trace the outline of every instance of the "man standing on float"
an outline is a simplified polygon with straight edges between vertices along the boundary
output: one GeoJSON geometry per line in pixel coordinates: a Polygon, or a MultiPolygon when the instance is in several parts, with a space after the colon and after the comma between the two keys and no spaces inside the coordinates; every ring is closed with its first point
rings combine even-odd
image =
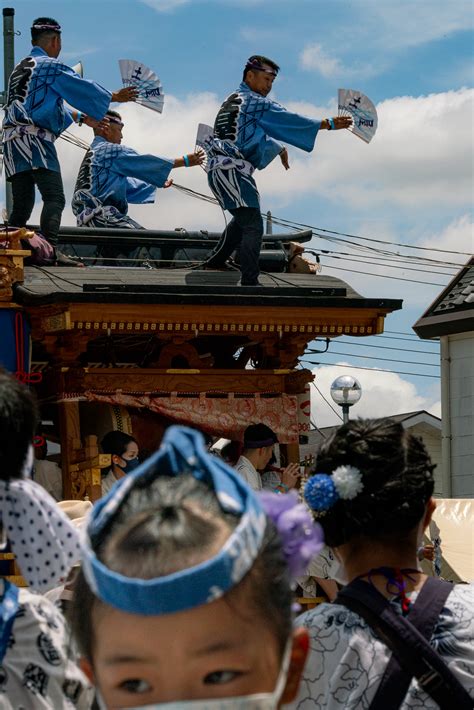
{"type": "Polygon", "coordinates": [[[222,207],[230,212],[233,217],[223,234],[219,243],[206,263],[206,267],[221,268],[235,249],[239,251],[242,286],[258,286],[260,248],[263,234],[263,221],[261,216],[259,195],[253,175],[255,169],[263,170],[278,154],[285,170],[289,169],[287,149],[277,141],[283,141],[308,152],[312,151],[319,129],[336,130],[349,127],[353,120],[349,117],[338,117],[316,120],[288,111],[276,102],[266,98],[279,71],[278,64],[263,56],[255,55],[249,58],[244,69],[243,80],[238,89],[225,100],[216,117],[213,136],[208,143],[208,180],[210,188],[222,207]]]}
{"type": "Polygon", "coordinates": [[[24,227],[30,217],[35,203],[35,184],[40,191],[43,201],[40,225],[42,233],[52,244],[56,242],[65,201],[60,169],[54,142],[59,135],[74,122],[96,127],[108,109],[111,101],[120,102],[136,99],[136,89],[127,87],[113,93],[94,82],[82,78],[74,70],[60,62],[57,58],[61,51],[61,27],[53,18],[42,17],[34,21],[31,29],[32,49],[29,56],[25,58],[15,67],[9,82],[3,125],[4,159],[6,178],[12,184],[13,207],[9,221],[12,226],[24,227]],[[64,101],[68,102],[74,109],[65,105],[64,101]]]}

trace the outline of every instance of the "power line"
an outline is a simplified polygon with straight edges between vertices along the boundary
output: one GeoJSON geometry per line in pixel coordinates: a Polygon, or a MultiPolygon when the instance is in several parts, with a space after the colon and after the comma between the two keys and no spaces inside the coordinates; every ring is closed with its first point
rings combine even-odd
{"type": "Polygon", "coordinates": [[[343,421],[343,417],[341,417],[340,413],[335,409],[322,393],[314,382],[310,383],[313,385],[322,398],[334,413],[343,421]]]}
{"type": "MultiPolygon", "coordinates": [[[[436,367],[440,368],[440,365],[436,363],[428,363],[416,361],[402,360],[398,359],[386,358],[377,356],[361,355],[350,353],[352,354],[336,351],[330,350],[329,354],[342,356],[347,357],[367,359],[380,361],[395,362],[401,364],[413,364],[423,366],[436,367]]],[[[309,350],[306,352],[313,352],[315,351],[309,350]]]]}
{"type": "Polygon", "coordinates": [[[381,349],[394,351],[405,352],[417,353],[422,354],[427,354],[433,356],[438,357],[439,353],[433,351],[421,350],[406,348],[389,347],[389,346],[374,345],[370,343],[357,343],[345,340],[341,342],[345,345],[361,347],[381,349]]]}
{"type": "Polygon", "coordinates": [[[418,373],[407,372],[383,369],[379,368],[372,368],[364,367],[356,365],[348,365],[337,363],[332,363],[322,362],[310,360],[307,358],[301,358],[301,360],[312,364],[324,367],[331,366],[341,367],[353,369],[358,369],[362,370],[383,372],[397,374],[421,377],[429,378],[433,378],[440,379],[439,375],[433,375],[418,373]]]}
{"type": "Polygon", "coordinates": [[[412,245],[407,243],[390,242],[386,240],[364,237],[357,235],[335,231],[302,223],[292,221],[281,218],[275,218],[282,222],[286,222],[287,224],[296,225],[315,231],[319,231],[334,235],[355,239],[394,246],[399,246],[405,248],[415,249],[425,251],[431,251],[468,256],[473,256],[469,253],[432,247],[424,247],[416,245],[412,245]]]}
{"type": "MultiPolygon", "coordinates": [[[[432,269],[428,269],[412,267],[387,262],[396,261],[387,257],[371,257],[372,261],[368,261],[357,255],[340,256],[338,255],[325,254],[326,259],[339,259],[344,261],[348,261],[367,264],[376,266],[372,260],[383,261],[384,268],[414,271],[420,273],[426,273],[445,276],[454,276],[455,272],[449,274],[445,272],[435,271],[432,269]]],[[[450,266],[445,268],[451,268],[450,266]]]]}
{"type": "Polygon", "coordinates": [[[374,337],[384,338],[388,339],[395,340],[410,342],[418,342],[424,345],[433,345],[437,347],[440,345],[439,341],[429,340],[425,340],[421,341],[419,337],[415,336],[411,338],[409,337],[403,338],[405,337],[396,337],[385,334],[392,331],[384,331],[384,333],[379,335],[373,336],[374,337]]]}
{"type": "Polygon", "coordinates": [[[399,281],[403,281],[425,285],[430,285],[442,287],[446,287],[446,284],[443,284],[431,282],[417,280],[400,277],[391,276],[383,274],[377,274],[372,272],[362,271],[347,268],[343,267],[330,266],[327,268],[338,270],[354,273],[362,274],[366,276],[373,276],[382,278],[386,278],[399,281]]]}

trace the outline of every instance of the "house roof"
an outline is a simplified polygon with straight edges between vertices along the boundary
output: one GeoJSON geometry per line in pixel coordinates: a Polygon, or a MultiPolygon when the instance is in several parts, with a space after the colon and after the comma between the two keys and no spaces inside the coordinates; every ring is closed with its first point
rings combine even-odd
{"type": "MultiPolygon", "coordinates": [[[[431,414],[425,410],[419,410],[412,412],[404,413],[383,417],[402,424],[404,428],[410,428],[418,424],[423,424],[428,426],[437,430],[441,430],[441,419],[431,414]]],[[[324,427],[308,432],[308,443],[300,447],[301,458],[307,455],[312,454],[318,449],[325,440],[330,438],[340,425],[324,427]]]]}
{"type": "Polygon", "coordinates": [[[418,336],[425,339],[466,332],[474,329],[474,256],[464,265],[442,292],[429,307],[413,327],[418,336]]]}

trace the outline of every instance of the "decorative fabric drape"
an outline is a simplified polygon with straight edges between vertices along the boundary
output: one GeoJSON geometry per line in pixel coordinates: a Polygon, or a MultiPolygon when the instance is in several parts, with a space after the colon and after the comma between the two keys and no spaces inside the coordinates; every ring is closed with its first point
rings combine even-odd
{"type": "Polygon", "coordinates": [[[84,396],[90,401],[135,408],[144,408],[161,415],[174,422],[195,427],[210,434],[234,440],[242,440],[245,428],[253,423],[264,423],[276,433],[281,443],[296,443],[298,439],[298,409],[296,396],[289,395],[267,396],[253,395],[237,396],[229,395],[220,397],[197,394],[193,396],[182,396],[175,394],[161,396],[154,394],[130,394],[117,391],[110,393],[87,391],[84,396]]]}

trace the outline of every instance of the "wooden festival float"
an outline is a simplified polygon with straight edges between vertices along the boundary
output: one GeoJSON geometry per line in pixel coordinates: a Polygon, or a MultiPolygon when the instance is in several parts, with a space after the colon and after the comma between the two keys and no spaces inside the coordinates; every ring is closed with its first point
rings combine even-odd
{"type": "Polygon", "coordinates": [[[265,235],[261,256],[261,288],[239,287],[239,271],[216,272],[194,268],[216,244],[219,234],[179,231],[91,230],[62,227],[59,248],[66,253],[83,256],[86,268],[26,266],[28,233],[19,230],[0,235],[0,310],[4,364],[37,391],[48,439],[60,443],[64,498],[100,497],[101,470],[109,464],[109,457],[99,453],[98,440],[113,427],[134,434],[144,455],[158,447],[164,430],[171,423],[188,424],[214,436],[239,440],[250,422],[264,422],[277,432],[281,445],[281,456],[289,462],[299,460],[299,436],[309,429],[309,386],[314,374],[298,365],[309,343],[317,338],[333,339],[344,334],[361,337],[382,333],[386,315],[401,307],[401,301],[384,298],[364,298],[339,278],[315,273],[316,269],[301,256],[302,245],[311,239],[311,231],[265,235]],[[139,267],[100,266],[103,245],[114,245],[124,253],[140,245],[139,267]]]}

